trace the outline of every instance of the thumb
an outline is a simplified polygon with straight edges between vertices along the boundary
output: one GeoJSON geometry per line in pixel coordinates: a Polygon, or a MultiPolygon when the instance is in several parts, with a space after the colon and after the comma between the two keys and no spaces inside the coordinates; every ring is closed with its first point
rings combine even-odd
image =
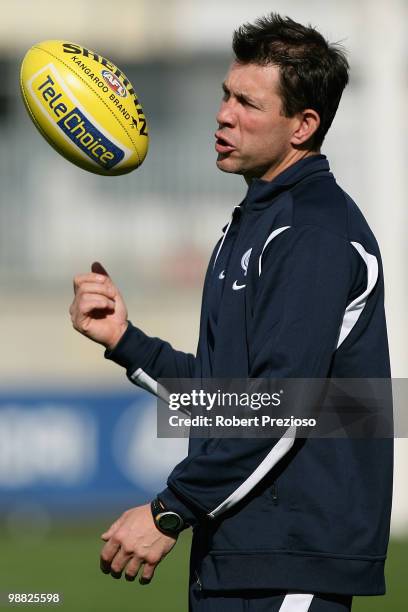
{"type": "Polygon", "coordinates": [[[91,266],[91,271],[95,273],[101,274],[110,278],[109,274],[108,273],[101,263],[96,261],[97,262],[93,262],[91,266]]]}
{"type": "Polygon", "coordinates": [[[101,538],[105,541],[109,540],[110,538],[123,522],[124,518],[123,515],[117,519],[102,535],[101,533],[101,538]]]}

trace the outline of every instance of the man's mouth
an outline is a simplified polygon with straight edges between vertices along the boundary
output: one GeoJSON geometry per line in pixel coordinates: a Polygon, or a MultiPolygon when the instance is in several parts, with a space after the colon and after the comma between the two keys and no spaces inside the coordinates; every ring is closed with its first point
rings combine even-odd
{"type": "Polygon", "coordinates": [[[236,147],[227,139],[219,132],[216,132],[215,135],[216,141],[215,145],[215,149],[217,152],[222,154],[231,152],[231,151],[235,150],[236,147]]]}

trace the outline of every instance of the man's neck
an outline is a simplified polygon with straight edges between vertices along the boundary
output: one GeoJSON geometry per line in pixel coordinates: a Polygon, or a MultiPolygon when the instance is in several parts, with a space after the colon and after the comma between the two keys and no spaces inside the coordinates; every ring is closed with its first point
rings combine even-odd
{"type": "MultiPolygon", "coordinates": [[[[304,158],[320,154],[320,150],[318,151],[309,151],[293,150],[280,161],[275,165],[267,170],[260,178],[266,181],[271,181],[277,176],[294,164],[304,158]]],[[[250,177],[244,176],[245,179],[248,185],[254,177],[250,177]]]]}

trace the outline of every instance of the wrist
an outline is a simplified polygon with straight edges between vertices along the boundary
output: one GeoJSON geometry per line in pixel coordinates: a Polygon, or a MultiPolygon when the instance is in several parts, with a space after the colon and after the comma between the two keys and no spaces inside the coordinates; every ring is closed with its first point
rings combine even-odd
{"type": "Polygon", "coordinates": [[[105,343],[104,345],[107,351],[113,351],[119,343],[121,339],[126,331],[128,327],[129,323],[127,320],[119,325],[117,329],[110,339],[109,342],[105,343]]]}

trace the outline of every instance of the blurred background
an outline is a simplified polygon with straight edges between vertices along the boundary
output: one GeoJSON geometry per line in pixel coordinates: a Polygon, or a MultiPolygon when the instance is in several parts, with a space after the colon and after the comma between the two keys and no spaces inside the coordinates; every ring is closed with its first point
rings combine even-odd
{"type": "MultiPolygon", "coordinates": [[[[231,33],[237,25],[273,10],[317,27],[331,42],[341,42],[348,49],[352,77],[323,149],[340,184],[359,204],[376,235],[382,251],[386,282],[386,303],[393,377],[407,377],[407,216],[407,44],[408,4],[403,0],[342,0],[287,0],[283,1],[199,0],[71,0],[66,6],[47,0],[0,0],[0,290],[2,350],[0,356],[0,592],[63,592],[65,610],[149,609],[187,611],[186,595],[189,534],[183,534],[174,552],[159,566],[155,580],[148,588],[113,580],[98,573],[99,535],[126,508],[146,502],[163,486],[170,469],[185,455],[187,440],[156,439],[155,401],[126,381],[123,370],[103,358],[103,349],[73,331],[68,315],[74,274],[88,271],[93,260],[101,260],[125,295],[131,320],[148,333],[170,340],[176,348],[194,352],[197,340],[201,291],[207,260],[232,209],[246,194],[243,179],[218,172],[215,166],[214,137],[216,112],[221,98],[221,83],[231,60],[231,33]],[[151,144],[144,166],[128,176],[109,178],[88,174],[59,157],[38,134],[24,110],[19,91],[19,67],[25,53],[34,43],[51,38],[78,42],[113,60],[129,77],[143,105],[149,123],[151,144]]],[[[388,594],[381,598],[356,598],[355,611],[403,610],[407,592],[402,569],[408,555],[407,441],[396,440],[395,490],[392,523],[392,538],[387,566],[388,594]]]]}

